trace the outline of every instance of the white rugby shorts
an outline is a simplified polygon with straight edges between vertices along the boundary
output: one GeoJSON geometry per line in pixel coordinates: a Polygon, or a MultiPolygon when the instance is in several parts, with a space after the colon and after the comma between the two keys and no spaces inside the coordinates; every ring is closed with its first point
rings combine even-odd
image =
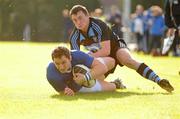
{"type": "Polygon", "coordinates": [[[78,91],[80,92],[97,92],[102,91],[102,89],[101,85],[98,80],[96,80],[96,84],[92,87],[91,88],[83,87],[78,91]]]}

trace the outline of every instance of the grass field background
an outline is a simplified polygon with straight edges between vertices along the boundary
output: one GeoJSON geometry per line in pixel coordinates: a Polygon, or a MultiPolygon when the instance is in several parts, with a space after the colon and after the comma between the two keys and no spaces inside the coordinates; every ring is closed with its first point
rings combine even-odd
{"type": "MultiPolygon", "coordinates": [[[[55,92],[53,88],[49,85],[46,79],[46,66],[51,60],[51,56],[50,56],[52,49],[61,44],[55,43],[50,43],[6,42],[0,42],[0,119],[121,119],[180,119],[180,75],[178,74],[180,70],[180,58],[170,57],[151,57],[151,56],[133,53],[134,57],[145,62],[158,74],[163,78],[167,78],[171,82],[175,89],[175,91],[171,94],[167,93],[156,84],[141,77],[134,71],[125,67],[118,67],[113,75],[110,75],[106,80],[110,81],[118,77],[122,79],[127,88],[126,90],[118,90],[115,92],[87,93],[85,94],[79,93],[72,97],[61,95],[55,92]]],[[[60,45],[66,45],[65,43],[60,45]]]]}

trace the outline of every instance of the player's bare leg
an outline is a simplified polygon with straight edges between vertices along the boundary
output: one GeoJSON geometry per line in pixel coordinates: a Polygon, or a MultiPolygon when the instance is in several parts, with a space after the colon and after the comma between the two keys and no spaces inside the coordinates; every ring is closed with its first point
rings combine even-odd
{"type": "Polygon", "coordinates": [[[112,91],[116,90],[116,85],[113,83],[108,82],[106,81],[98,80],[101,85],[102,89],[102,91],[112,91]]]}
{"type": "Polygon", "coordinates": [[[160,80],[162,79],[148,66],[144,63],[141,63],[133,58],[130,53],[128,49],[124,48],[122,48],[118,50],[116,54],[117,58],[120,62],[122,64],[128,67],[137,71],[137,73],[138,73],[145,78],[157,83],[159,86],[169,92],[172,92],[174,89],[171,85],[168,80],[164,79],[160,80]]]}
{"type": "Polygon", "coordinates": [[[101,63],[105,65],[105,66],[108,70],[108,71],[112,69],[113,67],[114,69],[115,64],[115,60],[113,58],[109,57],[99,57],[101,58],[97,58],[101,63]]]}

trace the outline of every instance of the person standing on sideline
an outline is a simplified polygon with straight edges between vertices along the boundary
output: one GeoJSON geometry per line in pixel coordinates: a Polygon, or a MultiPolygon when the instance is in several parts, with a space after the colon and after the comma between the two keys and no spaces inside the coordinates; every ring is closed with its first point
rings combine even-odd
{"type": "Polygon", "coordinates": [[[150,45],[149,50],[150,48],[150,54],[154,56],[160,56],[161,54],[160,50],[162,45],[161,46],[162,42],[162,38],[164,33],[165,28],[164,17],[162,15],[162,9],[158,6],[153,6],[151,7],[152,17],[152,23],[153,23],[150,28],[150,37],[149,41],[150,45]]]}
{"type": "MultiPolygon", "coordinates": [[[[173,36],[174,33],[175,37],[173,41],[172,45],[173,46],[169,47],[173,49],[173,52],[174,56],[180,56],[180,0],[166,0],[165,7],[165,24],[168,28],[167,34],[168,38],[169,36],[173,36]]],[[[167,46],[165,45],[164,45],[163,48],[167,46]]]]}
{"type": "Polygon", "coordinates": [[[62,12],[63,23],[64,27],[63,25],[63,31],[64,37],[63,42],[68,42],[68,38],[70,34],[71,33],[73,28],[73,24],[69,16],[69,10],[68,9],[64,9],[62,12]]]}
{"type": "Polygon", "coordinates": [[[135,35],[137,41],[138,49],[137,51],[140,52],[141,52],[141,51],[145,53],[146,45],[144,37],[145,29],[145,23],[144,19],[145,19],[143,12],[144,14],[144,7],[142,5],[138,5],[136,6],[135,17],[133,19],[131,26],[132,27],[132,31],[135,35]]]}

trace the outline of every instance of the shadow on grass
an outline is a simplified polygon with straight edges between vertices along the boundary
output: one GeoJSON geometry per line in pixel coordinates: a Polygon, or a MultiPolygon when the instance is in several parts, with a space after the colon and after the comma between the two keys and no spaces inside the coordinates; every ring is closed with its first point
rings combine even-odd
{"type": "Polygon", "coordinates": [[[78,93],[74,96],[68,96],[61,94],[57,94],[51,95],[51,98],[61,100],[66,100],[68,101],[81,99],[90,100],[104,100],[110,98],[122,98],[135,95],[157,95],[161,94],[166,95],[172,95],[169,93],[160,93],[162,92],[151,93],[141,92],[143,93],[133,92],[129,92],[131,91],[125,92],[120,92],[117,91],[113,92],[104,92],[88,93],[78,93]]]}

